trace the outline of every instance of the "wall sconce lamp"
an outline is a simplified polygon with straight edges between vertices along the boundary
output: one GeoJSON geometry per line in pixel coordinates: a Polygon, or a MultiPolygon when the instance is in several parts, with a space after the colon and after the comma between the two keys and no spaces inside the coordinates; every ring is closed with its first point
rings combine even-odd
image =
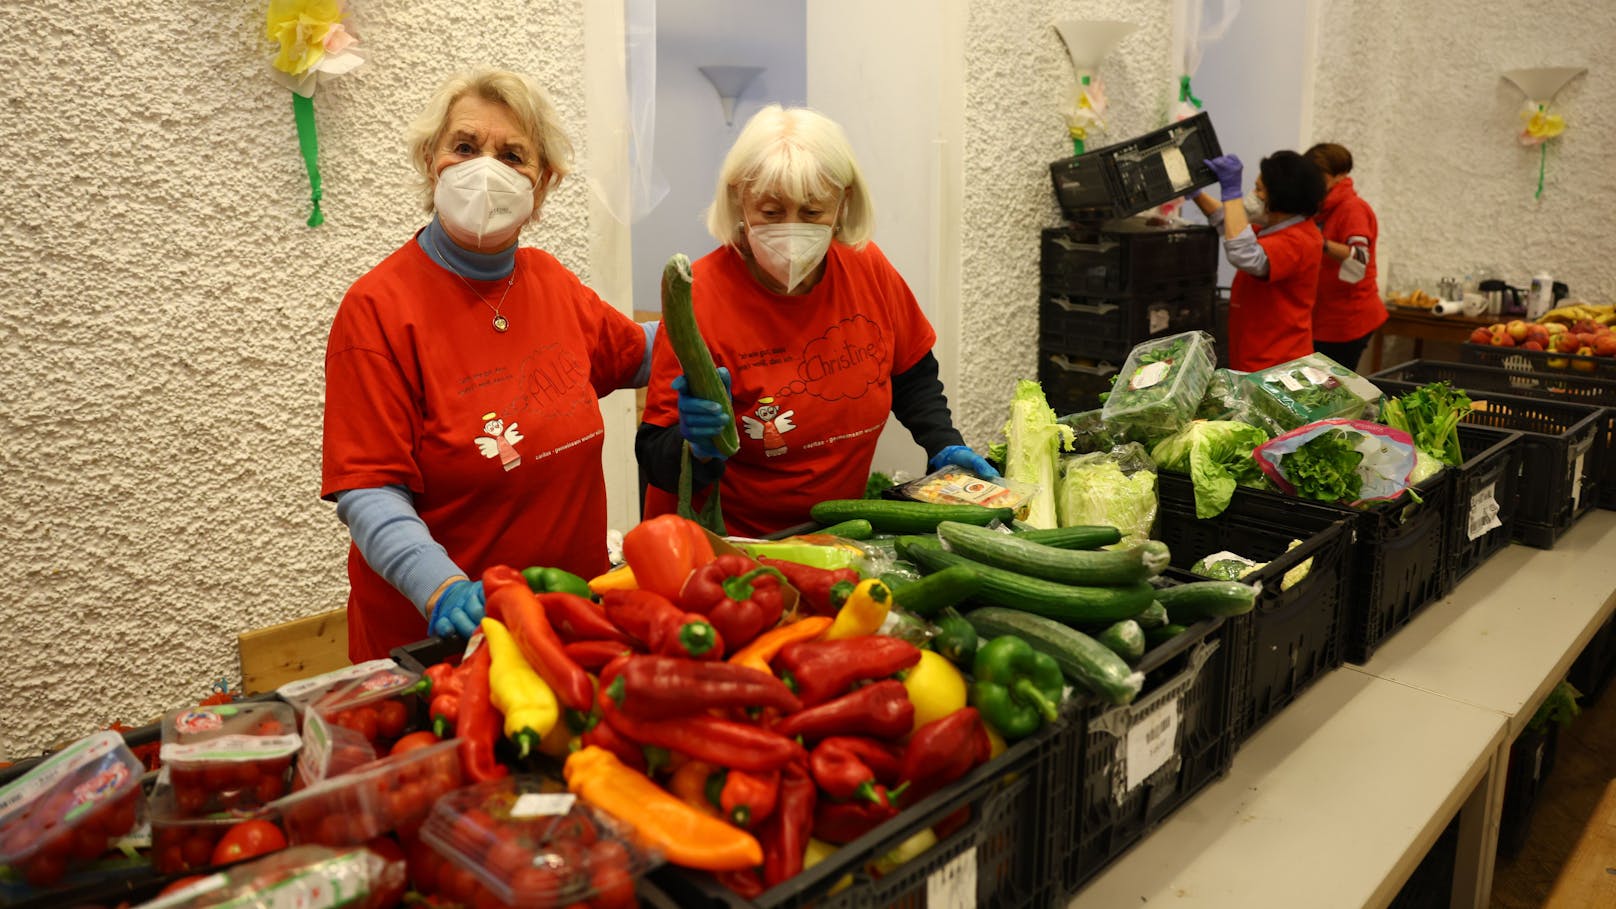
{"type": "Polygon", "coordinates": [[[1090,130],[1105,131],[1103,116],[1106,106],[1104,88],[1098,77],[1097,70],[1099,61],[1139,27],[1135,24],[1123,21],[1066,19],[1055,22],[1053,26],[1061,38],[1073,67],[1077,82],[1075,99],[1065,113],[1075,155],[1082,155],[1090,130]]]}
{"type": "Polygon", "coordinates": [[[1545,177],[1547,143],[1564,133],[1566,126],[1563,115],[1549,113],[1548,108],[1557,94],[1573,79],[1587,71],[1584,67],[1538,67],[1507,70],[1502,75],[1519,88],[1527,98],[1520,116],[1525,126],[1516,138],[1524,146],[1535,146],[1539,148],[1540,162],[1538,183],[1534,198],[1541,198],[1545,177]]]}
{"type": "Polygon", "coordinates": [[[726,125],[733,125],[735,103],[744,90],[758,75],[764,71],[764,67],[740,66],[703,66],[698,68],[713,86],[721,102],[726,125]]]}

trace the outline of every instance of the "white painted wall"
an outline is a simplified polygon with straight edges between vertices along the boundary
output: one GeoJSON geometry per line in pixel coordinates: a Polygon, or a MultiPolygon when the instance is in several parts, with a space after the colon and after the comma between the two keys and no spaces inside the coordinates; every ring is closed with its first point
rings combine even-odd
{"type": "Polygon", "coordinates": [[[717,246],[704,226],[703,213],[714,197],[719,164],[748,118],[766,104],[802,105],[806,97],[804,30],[806,0],[656,0],[657,61],[655,165],[669,184],[668,196],[632,228],[634,306],[641,310],[660,310],[660,277],[667,258],[678,251],[697,259],[717,246]],[[733,123],[726,125],[718,95],[698,67],[706,65],[742,65],[766,67],[743,92],[735,107],[733,123]]]}

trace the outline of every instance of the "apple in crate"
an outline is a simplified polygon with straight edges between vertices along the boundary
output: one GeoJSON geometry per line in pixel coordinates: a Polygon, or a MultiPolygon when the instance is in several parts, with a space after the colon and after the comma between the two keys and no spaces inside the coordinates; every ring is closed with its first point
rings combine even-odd
{"type": "Polygon", "coordinates": [[[1469,338],[1470,343],[1486,345],[1491,343],[1491,334],[1486,328],[1480,327],[1476,327],[1472,332],[1469,338]]]}
{"type": "Polygon", "coordinates": [[[1528,331],[1528,323],[1522,320],[1517,319],[1509,321],[1505,326],[1505,331],[1517,342],[1525,341],[1528,331]]]}

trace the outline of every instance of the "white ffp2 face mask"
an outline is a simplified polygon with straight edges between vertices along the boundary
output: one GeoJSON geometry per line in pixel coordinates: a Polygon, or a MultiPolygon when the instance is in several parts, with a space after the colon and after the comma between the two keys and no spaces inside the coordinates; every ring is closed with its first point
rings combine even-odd
{"type": "Polygon", "coordinates": [[[1266,203],[1253,193],[1243,197],[1242,202],[1248,221],[1257,228],[1266,225],[1268,214],[1266,203]]]}
{"type": "Polygon", "coordinates": [[[479,246],[490,240],[501,243],[511,238],[532,214],[534,202],[534,185],[525,175],[489,156],[480,156],[444,169],[439,173],[434,193],[434,203],[440,218],[452,232],[476,237],[479,246]]]}
{"type": "Polygon", "coordinates": [[[833,229],[829,224],[793,223],[770,223],[747,227],[747,236],[753,258],[763,270],[781,284],[790,292],[820,264],[827,252],[833,236],[833,229]]]}

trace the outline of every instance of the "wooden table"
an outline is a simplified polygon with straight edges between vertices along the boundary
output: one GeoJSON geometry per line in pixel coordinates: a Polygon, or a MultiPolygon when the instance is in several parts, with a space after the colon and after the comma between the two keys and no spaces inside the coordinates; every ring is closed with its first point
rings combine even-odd
{"type": "Polygon", "coordinates": [[[1390,334],[1414,339],[1413,358],[1418,359],[1423,355],[1423,342],[1427,340],[1464,343],[1476,327],[1486,327],[1501,320],[1493,317],[1470,317],[1461,315],[1435,316],[1430,311],[1389,306],[1387,320],[1377,332],[1371,342],[1371,373],[1379,372],[1383,367],[1384,338],[1390,334]]]}

